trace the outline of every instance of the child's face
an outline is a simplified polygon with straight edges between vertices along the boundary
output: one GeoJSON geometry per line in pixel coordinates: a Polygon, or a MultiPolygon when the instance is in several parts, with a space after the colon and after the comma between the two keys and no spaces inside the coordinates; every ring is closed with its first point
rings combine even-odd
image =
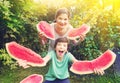
{"type": "Polygon", "coordinates": [[[69,19],[67,14],[60,14],[56,19],[57,26],[61,28],[65,28],[69,22],[69,19]]]}
{"type": "Polygon", "coordinates": [[[62,58],[67,51],[68,45],[68,43],[66,42],[58,42],[55,49],[56,51],[57,57],[61,58],[60,57],[62,58]]]}

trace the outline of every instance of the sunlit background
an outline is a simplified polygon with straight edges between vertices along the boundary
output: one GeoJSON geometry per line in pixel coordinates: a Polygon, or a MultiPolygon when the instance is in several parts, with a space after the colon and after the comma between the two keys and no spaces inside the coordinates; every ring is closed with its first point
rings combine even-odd
{"type": "MultiPolygon", "coordinates": [[[[14,61],[14,60],[9,57],[7,52],[6,51],[5,47],[5,43],[12,41],[16,41],[22,45],[26,46],[27,47],[44,56],[47,52],[47,46],[44,46],[40,44],[38,34],[36,27],[36,24],[41,21],[46,21],[51,24],[54,20],[54,18],[56,10],[62,7],[66,7],[70,10],[71,14],[70,22],[73,27],[76,28],[80,26],[85,23],[86,24],[90,25],[91,28],[89,33],[86,36],[85,40],[82,42],[76,47],[73,46],[71,49],[72,52],[77,58],[90,60],[96,58],[94,57],[98,57],[100,53],[105,51],[108,49],[118,49],[120,55],[120,0],[0,0],[0,82],[5,83],[19,83],[22,79],[30,74],[37,73],[44,74],[46,69],[48,68],[44,68],[42,69],[36,68],[36,70],[32,69],[29,69],[25,71],[25,69],[19,68],[18,67],[14,61]],[[17,67],[17,69],[12,71],[10,70],[15,68],[17,67]]],[[[111,70],[106,75],[102,76],[95,76],[96,78],[83,77],[77,78],[72,75],[73,76],[71,79],[72,83],[79,83],[77,82],[86,83],[120,83],[120,76],[119,77],[115,78],[116,76],[112,73],[115,73],[113,71],[117,68],[111,68],[111,70]]]]}
{"type": "MultiPolygon", "coordinates": [[[[69,5],[73,5],[74,6],[75,5],[76,7],[77,4],[82,2],[83,1],[89,1],[90,3],[88,4],[91,4],[97,2],[103,7],[106,7],[106,5],[109,10],[110,8],[119,9],[120,7],[120,0],[32,0],[36,3],[41,3],[46,5],[50,7],[58,7],[63,5],[64,3],[65,6],[69,5]],[[93,3],[93,1],[94,1],[94,2],[93,3]]],[[[79,5],[78,4],[78,6],[79,6],[79,5]]]]}

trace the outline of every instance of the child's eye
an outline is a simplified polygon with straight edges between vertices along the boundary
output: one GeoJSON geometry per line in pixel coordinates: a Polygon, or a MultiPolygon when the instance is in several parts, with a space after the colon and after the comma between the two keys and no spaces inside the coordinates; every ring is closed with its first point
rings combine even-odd
{"type": "Polygon", "coordinates": [[[64,45],[64,47],[67,47],[67,45],[64,45]]]}
{"type": "Polygon", "coordinates": [[[60,46],[60,44],[56,44],[59,46],[60,46]]]}

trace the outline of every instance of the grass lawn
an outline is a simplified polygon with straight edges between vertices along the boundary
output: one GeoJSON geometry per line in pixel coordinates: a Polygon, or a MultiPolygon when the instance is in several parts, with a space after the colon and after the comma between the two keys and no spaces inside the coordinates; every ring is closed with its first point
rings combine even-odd
{"type": "MultiPolygon", "coordinates": [[[[34,73],[44,75],[47,71],[47,67],[37,68],[36,67],[34,68],[31,67],[31,68],[24,69],[22,68],[11,70],[7,67],[3,67],[5,68],[1,68],[0,71],[1,71],[0,74],[0,83],[18,83],[23,79],[28,76],[32,74],[36,74],[34,73]]],[[[95,74],[91,75],[82,75],[84,76],[80,75],[77,75],[71,74],[70,79],[71,83],[120,83],[120,77],[115,77],[114,74],[106,73],[106,74],[102,76],[94,75],[95,74]]]]}

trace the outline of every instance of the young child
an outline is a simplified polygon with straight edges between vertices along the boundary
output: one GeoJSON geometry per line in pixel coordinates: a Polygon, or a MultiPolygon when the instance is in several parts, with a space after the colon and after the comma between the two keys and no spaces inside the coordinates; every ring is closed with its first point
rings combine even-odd
{"type": "Polygon", "coordinates": [[[70,83],[68,79],[69,75],[68,70],[68,63],[71,62],[77,61],[71,53],[67,51],[68,47],[68,42],[69,42],[67,38],[63,37],[65,38],[59,38],[55,41],[54,48],[55,50],[50,51],[44,59],[46,63],[49,61],[50,61],[50,64],[48,72],[45,76],[46,81],[43,83],[60,83],[58,82],[63,83],[70,83]]]}
{"type": "MultiPolygon", "coordinates": [[[[43,58],[45,62],[46,65],[49,61],[50,62],[49,65],[49,69],[46,75],[45,76],[45,82],[43,83],[70,83],[69,79],[67,78],[69,78],[68,65],[68,64],[72,62],[73,64],[76,60],[77,61],[79,60],[75,59],[73,55],[69,52],[68,52],[67,48],[68,49],[69,40],[65,37],[64,38],[60,38],[56,39],[54,46],[54,50],[48,52],[48,54],[43,58]]],[[[96,69],[94,71],[95,73],[103,75],[104,73],[104,71],[96,69]]]]}

